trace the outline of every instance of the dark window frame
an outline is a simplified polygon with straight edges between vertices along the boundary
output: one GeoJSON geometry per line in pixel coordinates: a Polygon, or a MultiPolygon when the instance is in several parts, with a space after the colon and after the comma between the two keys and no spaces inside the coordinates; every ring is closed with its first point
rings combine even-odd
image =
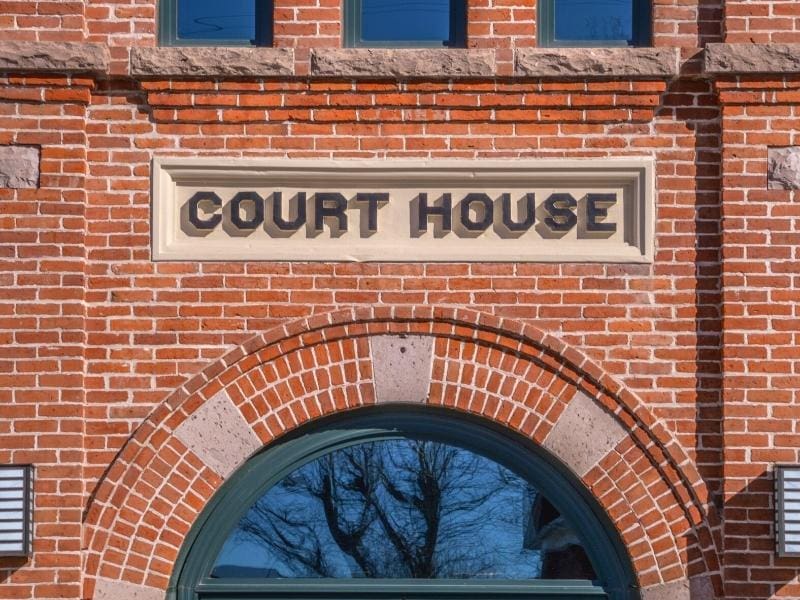
{"type": "Polygon", "coordinates": [[[273,45],[273,0],[253,0],[256,8],[255,18],[256,36],[255,40],[231,39],[181,39],[178,35],[178,4],[180,0],[160,0],[158,10],[158,32],[159,46],[209,47],[268,47],[273,45]]]}
{"type": "Polygon", "coordinates": [[[632,34],[633,39],[631,44],[626,40],[558,40],[555,36],[555,3],[559,0],[538,0],[537,9],[537,46],[545,47],[647,47],[652,45],[652,0],[632,0],[633,5],[632,34]]]}
{"type": "Polygon", "coordinates": [[[510,600],[539,600],[561,598],[636,600],[640,598],[627,552],[606,515],[582,483],[542,449],[523,438],[470,416],[443,409],[371,407],[319,420],[296,431],[258,453],[233,474],[216,493],[196,521],[179,552],[168,591],[167,600],[255,599],[264,600],[317,600],[324,598],[335,600],[431,600],[439,598],[455,600],[487,600],[492,597],[510,600]],[[602,582],[570,580],[387,580],[267,579],[214,579],[209,576],[222,546],[241,517],[262,494],[299,466],[339,448],[370,441],[410,436],[420,436],[462,446],[497,461],[533,482],[571,523],[581,523],[579,535],[602,582]]]}
{"type": "Polygon", "coordinates": [[[362,0],[343,0],[343,47],[365,48],[466,48],[467,8],[467,0],[451,0],[450,13],[450,39],[440,43],[432,42],[428,40],[387,40],[383,41],[363,40],[361,36],[361,26],[362,0]]]}

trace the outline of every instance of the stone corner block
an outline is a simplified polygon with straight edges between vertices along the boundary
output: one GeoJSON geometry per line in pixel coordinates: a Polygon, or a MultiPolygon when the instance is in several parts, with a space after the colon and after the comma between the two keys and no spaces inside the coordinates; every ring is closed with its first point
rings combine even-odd
{"type": "Polygon", "coordinates": [[[9,146],[0,146],[0,188],[11,188],[15,189],[26,188],[36,188],[39,182],[40,162],[40,149],[36,147],[11,145],[9,146]]]}
{"type": "Polygon", "coordinates": [[[767,181],[769,189],[780,190],[795,190],[800,189],[800,146],[794,146],[790,147],[770,147],[768,150],[768,172],[767,181]]]}
{"type": "Polygon", "coordinates": [[[641,590],[641,596],[642,600],[691,600],[690,587],[688,579],[682,579],[671,582],[653,585],[641,590]]]}
{"type": "Polygon", "coordinates": [[[191,415],[176,429],[175,434],[187,447],[222,477],[226,478],[248,458],[261,447],[261,442],[245,420],[238,409],[229,398],[226,392],[221,391],[206,402],[191,415]]]}
{"type": "Polygon", "coordinates": [[[110,59],[109,50],[103,45],[71,42],[0,41],[0,72],[59,72],[74,73],[84,72],[100,73],[108,71],[110,59]]]}
{"type": "Polygon", "coordinates": [[[370,338],[370,349],[373,368],[376,403],[399,402],[425,402],[428,398],[431,379],[433,348],[433,338],[429,336],[380,335],[370,338]]]}
{"type": "Polygon", "coordinates": [[[150,77],[263,77],[292,76],[295,72],[295,63],[294,48],[180,47],[141,47],[132,49],[130,59],[130,72],[131,76],[150,77]]]}
{"type": "Polygon", "coordinates": [[[705,47],[704,69],[707,74],[728,75],[760,73],[800,73],[800,44],[741,44],[711,43],[705,47]]]}
{"type": "Polygon", "coordinates": [[[159,589],[137,584],[121,581],[102,578],[97,578],[95,585],[94,600],[163,600],[166,596],[166,592],[159,589]]]}
{"type": "Polygon", "coordinates": [[[715,594],[711,578],[707,575],[701,575],[687,579],[685,578],[666,583],[654,585],[643,589],[641,594],[642,600],[715,600],[715,594]]]}
{"type": "Polygon", "coordinates": [[[514,72],[516,76],[536,78],[584,78],[588,79],[633,78],[667,79],[677,76],[679,72],[679,52],[677,48],[526,48],[514,50],[514,72]]]}
{"type": "Polygon", "coordinates": [[[445,78],[496,77],[496,59],[494,50],[475,49],[439,49],[433,48],[399,49],[344,48],[346,49],[312,49],[311,54],[311,76],[354,78],[445,78]]]}
{"type": "Polygon", "coordinates": [[[581,478],[624,438],[628,434],[618,420],[604,410],[600,405],[580,391],[570,402],[557,422],[544,441],[543,446],[570,467],[581,478]]]}

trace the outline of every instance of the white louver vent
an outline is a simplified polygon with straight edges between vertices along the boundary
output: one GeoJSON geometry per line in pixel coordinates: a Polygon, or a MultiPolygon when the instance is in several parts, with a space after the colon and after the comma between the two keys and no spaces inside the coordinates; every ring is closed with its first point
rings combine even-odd
{"type": "Polygon", "coordinates": [[[0,466],[0,556],[26,556],[30,554],[31,546],[32,514],[33,498],[32,490],[33,470],[32,465],[12,465],[10,466],[0,466]]]}
{"type": "Polygon", "coordinates": [[[776,496],[775,500],[776,514],[777,552],[780,556],[800,556],[800,465],[784,465],[775,467],[776,496]]]}

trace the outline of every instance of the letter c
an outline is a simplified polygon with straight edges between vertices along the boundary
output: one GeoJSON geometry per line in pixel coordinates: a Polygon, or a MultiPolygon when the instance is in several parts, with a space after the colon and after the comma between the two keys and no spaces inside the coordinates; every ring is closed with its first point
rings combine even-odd
{"type": "Polygon", "coordinates": [[[199,213],[201,203],[205,202],[209,202],[216,208],[221,208],[222,204],[222,200],[216,193],[208,191],[198,191],[190,199],[188,203],[188,217],[190,222],[197,230],[208,231],[212,230],[219,225],[222,219],[221,215],[217,213],[213,214],[207,219],[201,219],[199,213]]]}

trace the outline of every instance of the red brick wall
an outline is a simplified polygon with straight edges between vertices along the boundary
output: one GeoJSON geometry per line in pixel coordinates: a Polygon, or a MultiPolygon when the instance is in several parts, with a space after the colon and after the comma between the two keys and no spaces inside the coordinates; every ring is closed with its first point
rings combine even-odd
{"type": "Polygon", "coordinates": [[[800,43],[800,5],[793,0],[727,0],[725,11],[725,41],[729,43],[800,43]]]}
{"type": "Polygon", "coordinates": [[[771,468],[774,463],[797,463],[800,443],[796,428],[800,413],[797,337],[800,323],[797,319],[798,273],[797,250],[800,238],[797,232],[797,192],[766,189],[767,147],[797,144],[800,127],[800,79],[772,79],[763,77],[722,80],[717,85],[723,109],[723,251],[725,258],[723,271],[724,301],[724,394],[726,561],[727,590],[730,598],[800,595],[800,587],[796,582],[797,560],[775,557],[771,468]]]}
{"type": "MultiPolygon", "coordinates": [[[[793,580],[798,562],[773,556],[770,464],[796,460],[796,247],[794,194],[766,190],[766,146],[797,144],[798,82],[753,80],[711,82],[687,77],[672,81],[555,82],[488,80],[462,83],[313,81],[132,81],[124,77],[130,45],[155,45],[155,4],[122,0],[75,2],[0,2],[0,29],[6,39],[103,42],[111,47],[116,78],[10,76],[0,80],[0,143],[42,146],[42,178],[39,190],[0,190],[0,461],[37,463],[36,553],[30,563],[0,558],[0,598],[78,598],[82,570],[80,548],[82,512],[102,475],[130,435],[162,400],[228,349],[275,325],[345,307],[416,305],[467,307],[534,325],[586,354],[654,413],[695,464],[711,490],[724,500],[727,598],[764,598],[773,594],[800,595],[793,580]],[[657,158],[657,257],[653,266],[542,264],[154,263],[150,262],[149,162],[153,155],[242,157],[487,158],[648,155],[657,158]]],[[[509,65],[512,48],[535,45],[535,3],[531,0],[471,0],[468,44],[509,50],[498,57],[509,65]]],[[[654,2],[655,45],[693,48],[723,37],[723,9],[718,1],[654,2]]],[[[338,46],[341,32],[338,0],[276,1],[275,44],[281,47],[338,46]]],[[[797,41],[797,2],[728,2],[724,11],[725,41],[797,41]]]]}
{"type": "Polygon", "coordinates": [[[0,0],[0,29],[5,40],[48,41],[82,41],[84,37],[84,13],[86,6],[84,0],[41,0],[37,1],[15,0],[0,0]]]}
{"type": "Polygon", "coordinates": [[[85,116],[93,83],[85,78],[9,76],[0,80],[0,144],[42,146],[40,189],[0,189],[0,403],[0,461],[4,463],[34,463],[36,467],[36,551],[30,562],[19,559],[0,559],[0,596],[6,598],[39,598],[78,597],[81,578],[81,515],[87,500],[88,487],[84,478],[86,440],[84,379],[85,322],[84,318],[85,268],[86,147],[85,116]]]}

